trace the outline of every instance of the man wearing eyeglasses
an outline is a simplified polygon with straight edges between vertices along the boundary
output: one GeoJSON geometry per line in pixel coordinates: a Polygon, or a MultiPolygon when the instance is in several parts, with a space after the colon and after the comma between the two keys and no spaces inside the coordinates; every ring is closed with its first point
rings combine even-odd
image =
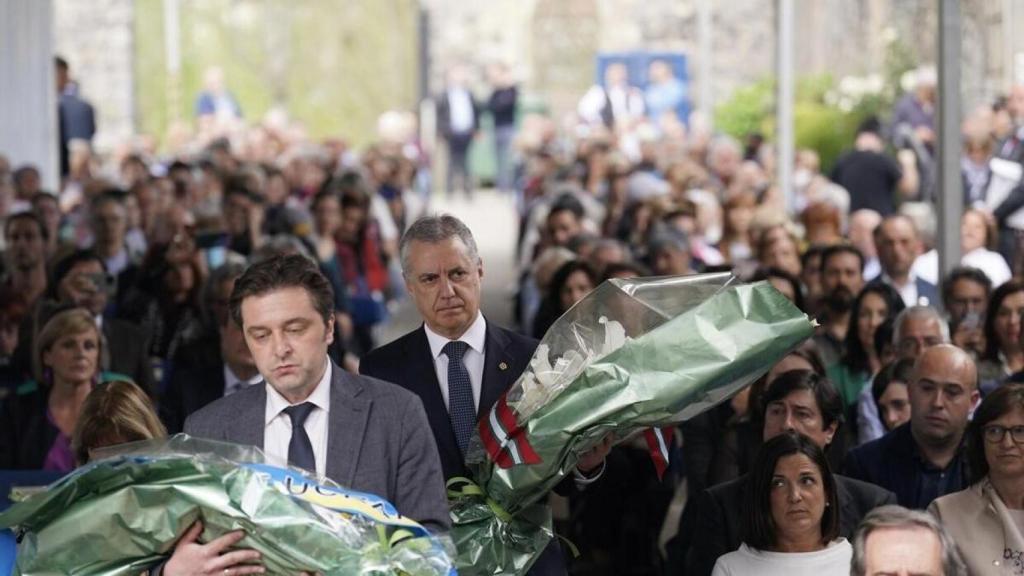
{"type": "Polygon", "coordinates": [[[962,453],[963,440],[970,413],[978,401],[977,372],[974,362],[966,352],[950,344],[940,344],[922,349],[916,363],[909,391],[912,413],[910,422],[895,429],[884,437],[856,448],[847,455],[844,467],[844,475],[881,486],[895,493],[901,506],[923,510],[937,497],[964,489],[968,484],[966,460],[962,453]]]}

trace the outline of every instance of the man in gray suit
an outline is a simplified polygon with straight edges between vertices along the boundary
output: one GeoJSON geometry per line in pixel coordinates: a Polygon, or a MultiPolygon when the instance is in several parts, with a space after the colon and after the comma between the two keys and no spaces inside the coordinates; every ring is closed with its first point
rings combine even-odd
{"type": "Polygon", "coordinates": [[[265,384],[254,385],[216,401],[190,416],[185,423],[185,432],[194,436],[257,446],[268,455],[332,479],[348,488],[378,495],[393,503],[399,512],[437,532],[450,528],[440,459],[421,401],[414,393],[376,379],[346,373],[327,357],[327,347],[333,342],[333,295],[331,286],[312,261],[300,255],[275,257],[250,267],[236,282],[230,300],[230,313],[241,329],[265,384]]]}

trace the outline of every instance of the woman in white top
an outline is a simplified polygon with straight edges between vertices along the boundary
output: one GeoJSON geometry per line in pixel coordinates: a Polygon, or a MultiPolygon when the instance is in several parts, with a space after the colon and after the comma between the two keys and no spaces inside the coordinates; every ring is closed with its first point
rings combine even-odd
{"type": "Polygon", "coordinates": [[[763,445],[750,472],[748,488],[745,494],[745,512],[742,525],[743,543],[738,550],[719,557],[711,576],[751,575],[768,576],[824,576],[849,574],[852,548],[846,540],[839,537],[839,516],[836,484],[823,451],[810,439],[795,433],[784,433],[773,438],[763,445]]]}
{"type": "Polygon", "coordinates": [[[970,488],[936,499],[928,509],[943,525],[958,546],[970,574],[987,575],[1016,575],[1024,573],[1024,384],[1007,383],[987,395],[975,412],[966,435],[967,455],[972,482],[970,488]]]}
{"type": "Polygon", "coordinates": [[[1006,261],[1000,253],[994,251],[997,241],[997,232],[995,223],[991,215],[977,209],[967,209],[961,217],[961,265],[974,267],[983,271],[992,282],[993,287],[997,287],[1007,281],[1013,276],[1006,261]]]}

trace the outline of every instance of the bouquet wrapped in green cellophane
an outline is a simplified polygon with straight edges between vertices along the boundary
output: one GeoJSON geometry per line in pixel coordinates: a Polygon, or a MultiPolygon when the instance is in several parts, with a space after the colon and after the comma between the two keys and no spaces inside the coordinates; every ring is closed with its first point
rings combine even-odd
{"type": "Polygon", "coordinates": [[[258,550],[268,574],[296,574],[303,571],[328,575],[403,575],[446,576],[454,573],[450,556],[452,542],[432,536],[424,527],[399,515],[392,505],[376,496],[342,489],[325,479],[316,481],[299,472],[269,464],[259,449],[180,436],[167,439],[126,444],[98,455],[103,458],[76,471],[0,514],[0,528],[12,527],[19,540],[15,575],[76,574],[95,576],[135,576],[169,556],[176,542],[195,520],[202,519],[205,528],[199,540],[207,541],[240,528],[247,534],[236,546],[258,550]]]}
{"type": "Polygon", "coordinates": [[[527,369],[478,424],[478,433],[471,443],[466,459],[474,478],[451,480],[449,488],[458,571],[466,575],[525,574],[552,537],[550,513],[544,503],[549,491],[571,473],[580,455],[597,445],[610,432],[620,439],[643,430],[653,448],[664,439],[659,429],[686,420],[710,408],[752,383],[786,354],[813,334],[813,323],[768,282],[739,285],[729,273],[606,281],[563,315],[544,336],[527,369]]]}

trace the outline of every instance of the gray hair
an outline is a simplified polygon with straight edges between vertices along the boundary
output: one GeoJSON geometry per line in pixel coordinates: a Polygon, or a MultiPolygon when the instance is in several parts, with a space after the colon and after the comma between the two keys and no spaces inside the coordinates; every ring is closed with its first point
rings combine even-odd
{"type": "Polygon", "coordinates": [[[469,257],[473,262],[479,264],[480,260],[477,246],[471,231],[461,220],[449,214],[422,216],[410,225],[401,238],[399,248],[403,277],[409,273],[408,249],[410,242],[417,241],[432,244],[437,244],[454,237],[458,237],[467,248],[469,257]]]}
{"type": "Polygon", "coordinates": [[[941,545],[943,576],[967,576],[967,569],[953,540],[934,516],[928,513],[904,508],[896,505],[887,505],[875,509],[864,517],[853,539],[853,553],[850,576],[866,576],[866,540],[873,531],[881,529],[925,529],[936,535],[941,545]]]}
{"type": "Polygon", "coordinates": [[[950,343],[949,325],[942,318],[937,309],[930,306],[916,305],[906,308],[897,315],[893,323],[893,345],[897,346],[902,339],[903,325],[906,320],[911,318],[918,319],[931,319],[938,323],[943,343],[950,343]]]}

